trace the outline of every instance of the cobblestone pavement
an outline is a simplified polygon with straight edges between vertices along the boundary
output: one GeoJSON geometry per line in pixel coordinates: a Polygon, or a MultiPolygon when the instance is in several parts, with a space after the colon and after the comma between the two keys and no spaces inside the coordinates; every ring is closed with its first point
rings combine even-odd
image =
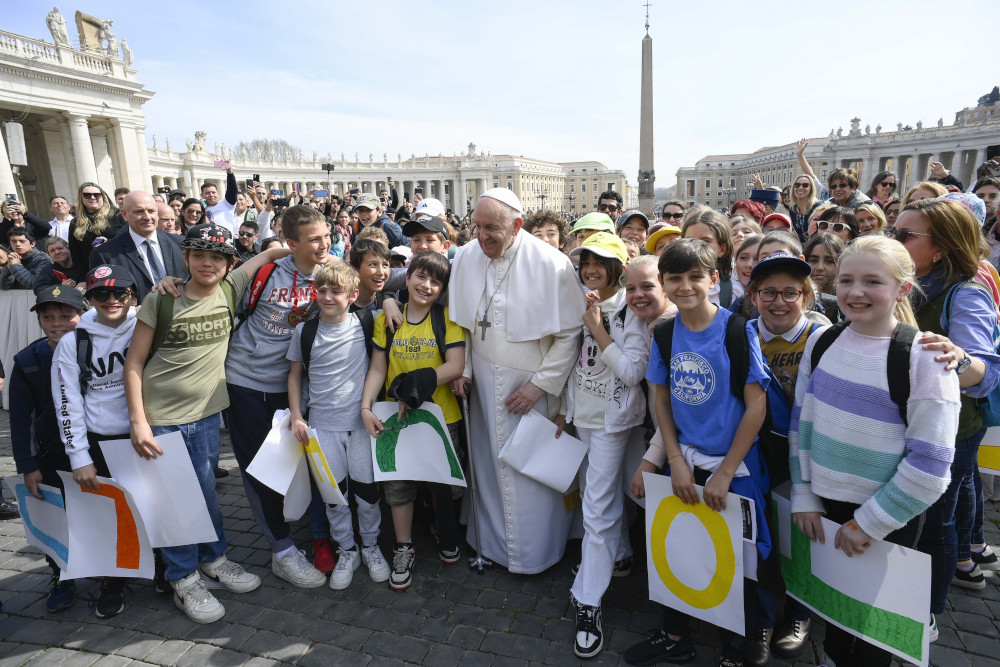
{"type": "MultiPolygon", "coordinates": [[[[148,581],[132,583],[126,612],[107,620],[97,619],[87,601],[97,596],[97,580],[78,581],[78,604],[57,614],[48,614],[44,608],[49,572],[42,556],[25,542],[20,519],[0,522],[0,597],[6,613],[0,613],[0,665],[270,665],[280,663],[304,665],[560,665],[581,664],[572,653],[573,624],[567,602],[572,578],[570,570],[579,557],[579,541],[572,542],[563,561],[542,575],[520,576],[496,569],[479,575],[464,564],[442,565],[424,521],[415,525],[414,534],[418,556],[413,587],[401,593],[370,581],[363,566],[345,591],[298,589],[269,573],[270,554],[251,517],[231,450],[224,446],[223,465],[232,474],[218,482],[231,558],[263,577],[262,587],[244,596],[217,590],[227,612],[224,620],[208,625],[193,624],[174,606],[170,596],[157,596],[148,581]]],[[[941,637],[931,651],[932,664],[943,667],[1000,666],[1000,589],[993,579],[983,591],[952,590],[948,611],[939,618],[941,637]]],[[[625,664],[620,653],[660,623],[659,608],[647,599],[645,562],[640,557],[630,578],[614,579],[603,603],[606,649],[591,664],[625,664]]],[[[714,629],[697,625],[697,665],[714,665],[717,646],[714,629]]],[[[0,412],[0,475],[14,475],[7,412],[0,412]]],[[[991,502],[987,535],[994,545],[1000,540],[1000,511],[991,502]]],[[[305,520],[295,525],[296,542],[308,549],[312,539],[305,520]]],[[[391,551],[391,521],[385,515],[382,544],[384,554],[391,551]]],[[[632,533],[637,552],[642,554],[642,527],[636,522],[632,533]]],[[[816,644],[798,665],[816,665],[816,644]]],[[[820,622],[815,639],[823,637],[820,622]]],[[[775,660],[776,667],[790,664],[775,660]]]]}

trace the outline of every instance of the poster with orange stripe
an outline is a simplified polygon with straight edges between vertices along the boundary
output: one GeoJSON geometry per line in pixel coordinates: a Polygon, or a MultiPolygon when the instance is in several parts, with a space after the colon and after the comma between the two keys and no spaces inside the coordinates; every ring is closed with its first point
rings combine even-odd
{"type": "Polygon", "coordinates": [[[991,427],[986,430],[986,434],[980,445],[978,457],[978,465],[981,473],[1000,475],[1000,427],[991,427]]]}
{"type": "Polygon", "coordinates": [[[69,542],[67,568],[60,574],[64,580],[100,576],[154,578],[153,552],[142,519],[129,491],[108,478],[98,477],[99,491],[84,490],[73,479],[71,473],[59,471],[64,487],[69,542]]]}

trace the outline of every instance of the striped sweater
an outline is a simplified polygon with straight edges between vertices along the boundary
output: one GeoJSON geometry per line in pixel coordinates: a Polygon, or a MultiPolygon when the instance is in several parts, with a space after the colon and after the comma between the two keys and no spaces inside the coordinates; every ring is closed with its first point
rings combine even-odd
{"type": "Polygon", "coordinates": [[[896,404],[890,398],[886,370],[889,338],[865,336],[848,327],[824,354],[815,373],[811,367],[811,353],[824,328],[811,334],[800,363],[789,437],[793,512],[823,511],[822,497],[861,505],[853,517],[867,534],[880,540],[926,510],[945,491],[949,483],[960,407],[958,377],[918,344],[913,344],[910,362],[911,391],[907,405],[908,424],[904,424],[896,404]]]}

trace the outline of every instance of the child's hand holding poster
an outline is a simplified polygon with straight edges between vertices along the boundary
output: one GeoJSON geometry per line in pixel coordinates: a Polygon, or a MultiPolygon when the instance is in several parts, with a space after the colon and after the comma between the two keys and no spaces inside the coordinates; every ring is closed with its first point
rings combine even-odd
{"type": "Polygon", "coordinates": [[[399,420],[398,402],[376,402],[371,409],[385,427],[378,437],[371,438],[374,475],[375,481],[398,480],[426,481],[465,487],[466,481],[440,407],[432,402],[425,402],[418,408],[409,410],[404,420],[399,420]]]}

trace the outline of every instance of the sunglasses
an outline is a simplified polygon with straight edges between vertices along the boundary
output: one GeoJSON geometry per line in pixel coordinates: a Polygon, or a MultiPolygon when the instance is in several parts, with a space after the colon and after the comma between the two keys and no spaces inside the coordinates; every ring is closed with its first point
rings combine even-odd
{"type": "Polygon", "coordinates": [[[679,213],[663,213],[663,219],[670,219],[679,220],[683,218],[684,214],[683,212],[679,213]]]}
{"type": "Polygon", "coordinates": [[[845,189],[849,187],[847,184],[843,183],[839,183],[835,184],[831,184],[829,187],[830,190],[845,189]]]}
{"type": "Polygon", "coordinates": [[[238,233],[239,237],[248,238],[255,236],[255,233],[251,231],[252,232],[239,231],[238,233]]]}
{"type": "Polygon", "coordinates": [[[931,237],[931,234],[917,232],[903,228],[890,227],[886,229],[886,235],[892,238],[894,238],[901,243],[905,243],[910,236],[916,236],[931,237]]]}
{"type": "Polygon", "coordinates": [[[809,183],[795,183],[793,188],[800,189],[807,189],[811,186],[810,185],[809,183]]]}
{"type": "Polygon", "coordinates": [[[779,294],[785,303],[792,303],[799,299],[804,294],[802,290],[787,289],[787,290],[764,289],[757,291],[757,295],[763,302],[768,303],[775,301],[779,294]]]}
{"type": "Polygon", "coordinates": [[[100,302],[106,302],[112,297],[119,302],[127,300],[131,295],[131,290],[128,288],[99,288],[89,292],[88,296],[100,302]]]}
{"type": "Polygon", "coordinates": [[[599,204],[598,209],[601,212],[615,211],[618,210],[617,204],[608,205],[606,204],[599,204]]]}
{"type": "Polygon", "coordinates": [[[897,187],[895,182],[883,182],[878,184],[881,187],[886,187],[893,188],[897,187]]]}
{"type": "Polygon", "coordinates": [[[817,223],[817,228],[820,230],[825,231],[831,228],[836,232],[841,232],[849,229],[850,227],[848,224],[840,222],[835,222],[831,223],[827,221],[821,221],[817,223]]]}
{"type": "Polygon", "coordinates": [[[99,192],[82,192],[81,195],[84,199],[100,199],[104,196],[99,192]]]}

